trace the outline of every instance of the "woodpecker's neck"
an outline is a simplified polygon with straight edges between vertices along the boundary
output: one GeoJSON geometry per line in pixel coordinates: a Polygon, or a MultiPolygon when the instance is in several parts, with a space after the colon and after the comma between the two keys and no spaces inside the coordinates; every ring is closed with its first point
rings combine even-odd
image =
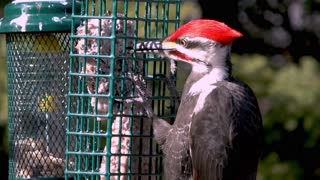
{"type": "Polygon", "coordinates": [[[232,66],[230,58],[230,52],[231,46],[214,46],[216,47],[211,46],[214,48],[209,49],[210,53],[207,57],[206,61],[195,62],[191,63],[192,67],[192,70],[188,78],[184,88],[189,92],[191,89],[191,94],[196,94],[197,90],[195,92],[196,87],[200,89],[204,89],[204,88],[215,84],[220,81],[227,80],[231,77],[232,73],[232,66]],[[190,87],[193,86],[193,88],[190,87]]]}
{"type": "Polygon", "coordinates": [[[232,70],[230,58],[231,45],[226,45],[224,46],[213,41],[209,42],[209,43],[206,47],[202,47],[202,49],[200,50],[194,50],[193,54],[197,54],[197,56],[193,55],[188,55],[194,58],[192,62],[189,63],[192,65],[192,71],[193,73],[197,73],[205,75],[210,73],[212,69],[220,69],[226,72],[227,72],[227,74],[231,75],[232,70]]]}
{"type": "Polygon", "coordinates": [[[217,86],[216,84],[221,81],[227,80],[229,78],[229,74],[228,73],[225,69],[219,68],[212,68],[209,73],[203,74],[192,72],[189,76],[184,87],[186,92],[188,92],[188,96],[195,96],[203,92],[207,92],[206,91],[215,89],[217,86]]]}

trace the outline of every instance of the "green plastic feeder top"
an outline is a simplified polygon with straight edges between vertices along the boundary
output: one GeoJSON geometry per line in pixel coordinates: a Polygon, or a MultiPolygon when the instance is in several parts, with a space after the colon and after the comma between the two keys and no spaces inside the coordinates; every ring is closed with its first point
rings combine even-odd
{"type": "MultiPolygon", "coordinates": [[[[4,17],[0,21],[0,33],[23,32],[46,32],[51,31],[55,32],[60,31],[71,31],[71,22],[72,4],[72,0],[15,0],[11,3],[6,5],[4,11],[4,17]]],[[[80,3],[75,3],[77,4],[75,8],[79,9],[80,3]]]]}

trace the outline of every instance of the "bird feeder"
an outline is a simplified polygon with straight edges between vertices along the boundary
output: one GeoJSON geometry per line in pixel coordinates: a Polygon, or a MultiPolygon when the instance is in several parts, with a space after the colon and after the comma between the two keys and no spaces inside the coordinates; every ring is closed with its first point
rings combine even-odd
{"type": "Polygon", "coordinates": [[[65,161],[65,137],[67,106],[68,77],[70,41],[71,21],[71,16],[72,8],[76,9],[76,3],[72,4],[69,0],[16,0],[5,6],[4,12],[5,16],[0,21],[0,33],[6,34],[8,84],[9,124],[9,179],[64,179],[64,175],[65,165],[69,163],[65,161]]]}
{"type": "Polygon", "coordinates": [[[173,1],[109,0],[94,0],[90,1],[81,1],[81,12],[74,12],[73,20],[73,29],[71,37],[70,70],[69,75],[67,129],[66,134],[67,141],[66,154],[66,164],[65,177],[73,177],[78,180],[89,179],[111,180],[116,179],[161,179],[162,169],[162,156],[159,147],[153,139],[152,130],[152,122],[147,117],[143,107],[136,101],[138,85],[145,84],[150,91],[150,97],[147,93],[141,96],[148,96],[152,107],[156,115],[169,121],[175,119],[176,101],[176,95],[169,92],[168,86],[175,82],[174,70],[167,61],[155,56],[144,56],[129,52],[126,47],[132,47],[139,41],[165,38],[179,26],[180,19],[180,1],[173,1]],[[79,27],[74,24],[78,20],[83,21],[79,27]]]}

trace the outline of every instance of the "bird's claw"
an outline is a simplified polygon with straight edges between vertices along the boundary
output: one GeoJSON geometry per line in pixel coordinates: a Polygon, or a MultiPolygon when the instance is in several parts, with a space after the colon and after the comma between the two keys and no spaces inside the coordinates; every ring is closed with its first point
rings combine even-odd
{"type": "Polygon", "coordinates": [[[148,117],[153,117],[154,115],[154,113],[151,107],[151,103],[149,97],[151,97],[151,93],[148,91],[146,82],[145,81],[142,75],[133,75],[132,73],[128,73],[128,77],[132,80],[132,84],[133,83],[135,88],[134,97],[131,99],[130,100],[134,103],[138,103],[142,105],[146,112],[148,117]]]}

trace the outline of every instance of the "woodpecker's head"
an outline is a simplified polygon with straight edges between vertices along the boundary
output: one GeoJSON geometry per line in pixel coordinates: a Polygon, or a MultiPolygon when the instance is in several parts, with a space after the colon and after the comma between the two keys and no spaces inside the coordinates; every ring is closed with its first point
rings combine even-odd
{"type": "Polygon", "coordinates": [[[152,53],[157,53],[173,60],[186,62],[192,65],[192,71],[203,73],[209,72],[213,68],[228,68],[230,47],[234,40],[242,36],[242,34],[235,30],[220,22],[213,20],[200,19],[198,20],[193,20],[177,29],[175,32],[165,39],[161,41],[148,41],[137,44],[135,49],[137,52],[152,53]]]}

